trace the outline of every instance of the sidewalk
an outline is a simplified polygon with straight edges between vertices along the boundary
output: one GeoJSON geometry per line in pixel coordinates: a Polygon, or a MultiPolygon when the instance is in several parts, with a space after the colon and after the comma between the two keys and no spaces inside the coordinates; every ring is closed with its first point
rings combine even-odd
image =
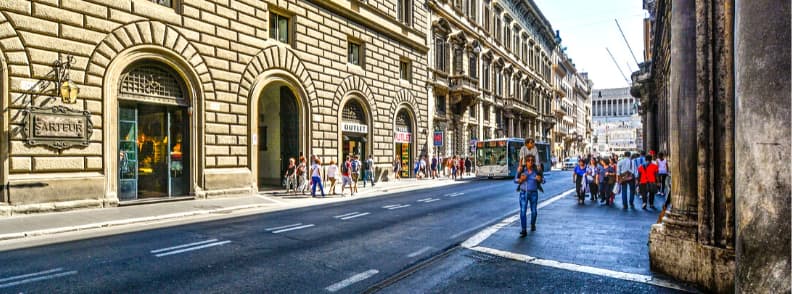
{"type": "Polygon", "coordinates": [[[312,198],[309,193],[305,195],[284,195],[284,189],[263,191],[257,195],[228,198],[222,198],[187,200],[103,208],[77,210],[73,211],[0,217],[0,241],[86,230],[128,225],[168,221],[215,214],[226,214],[246,210],[262,209],[266,211],[272,211],[353,200],[362,198],[383,196],[394,192],[405,191],[464,183],[474,178],[465,176],[464,180],[456,181],[445,179],[426,180],[406,179],[395,181],[378,183],[373,187],[362,188],[362,182],[359,186],[359,192],[353,197],[339,195],[325,198],[312,198]]]}

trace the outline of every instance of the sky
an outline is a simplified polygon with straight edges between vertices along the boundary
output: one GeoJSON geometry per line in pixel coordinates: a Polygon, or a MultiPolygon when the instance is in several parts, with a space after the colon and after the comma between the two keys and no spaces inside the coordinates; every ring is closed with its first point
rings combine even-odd
{"type": "Polygon", "coordinates": [[[642,0],[533,0],[554,29],[559,30],[562,40],[561,47],[567,47],[566,53],[572,60],[579,72],[587,72],[594,83],[594,89],[615,88],[629,86],[608,54],[606,47],[610,50],[628,81],[632,72],[639,70],[614,20],[618,21],[630,46],[639,62],[643,62],[643,19],[647,13],[642,8],[642,0]]]}

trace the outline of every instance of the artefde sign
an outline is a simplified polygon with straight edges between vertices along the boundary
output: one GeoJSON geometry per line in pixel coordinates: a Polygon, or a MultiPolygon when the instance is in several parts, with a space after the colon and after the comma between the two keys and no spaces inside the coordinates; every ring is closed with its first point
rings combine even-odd
{"type": "Polygon", "coordinates": [[[368,133],[368,127],[367,125],[351,123],[342,123],[341,126],[343,132],[358,133],[368,133]]]}
{"type": "Polygon", "coordinates": [[[75,146],[88,146],[93,129],[90,119],[90,113],[86,111],[73,110],[67,107],[61,106],[57,106],[49,108],[31,107],[24,110],[26,116],[23,136],[24,134],[26,144],[31,146],[44,145],[56,149],[66,149],[75,146]]]}
{"type": "Polygon", "coordinates": [[[408,143],[412,142],[412,134],[408,132],[402,132],[396,131],[394,135],[394,139],[396,143],[408,143]]]}

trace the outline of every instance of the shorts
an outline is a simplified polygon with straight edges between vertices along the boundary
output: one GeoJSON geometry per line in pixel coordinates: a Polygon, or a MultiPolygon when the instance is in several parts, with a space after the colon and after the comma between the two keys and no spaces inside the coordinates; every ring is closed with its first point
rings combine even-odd
{"type": "Polygon", "coordinates": [[[359,178],[359,173],[353,172],[351,175],[351,179],[353,182],[357,182],[360,177],[359,178]]]}
{"type": "Polygon", "coordinates": [[[350,177],[348,176],[343,176],[342,179],[342,186],[349,184],[350,186],[352,183],[352,181],[350,177]]]}

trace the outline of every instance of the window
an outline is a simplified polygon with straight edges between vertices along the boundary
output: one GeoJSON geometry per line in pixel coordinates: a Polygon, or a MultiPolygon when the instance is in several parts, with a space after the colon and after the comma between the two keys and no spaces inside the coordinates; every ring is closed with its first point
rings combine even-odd
{"type": "Polygon", "coordinates": [[[446,112],[446,105],[445,96],[441,95],[437,95],[439,96],[436,96],[436,113],[441,114],[445,114],[446,112]]]}
{"type": "Polygon", "coordinates": [[[460,74],[464,73],[463,60],[464,50],[462,46],[463,45],[455,45],[454,52],[453,60],[454,72],[456,74],[460,74]]]}
{"type": "Polygon", "coordinates": [[[398,0],[398,13],[399,21],[408,26],[412,26],[413,21],[413,12],[412,10],[413,4],[412,0],[398,0]]]}
{"type": "Polygon", "coordinates": [[[482,66],[483,69],[482,74],[482,86],[485,90],[489,90],[490,88],[489,83],[490,71],[490,67],[489,62],[485,60],[482,66]]]}
{"type": "Polygon", "coordinates": [[[274,39],[280,42],[289,44],[291,42],[290,33],[290,18],[274,13],[270,13],[270,38],[274,39]]]}
{"type": "Polygon", "coordinates": [[[501,26],[501,20],[499,16],[500,12],[497,8],[493,17],[494,32],[495,34],[495,40],[499,42],[500,40],[502,27],[501,26]]]}
{"type": "Polygon", "coordinates": [[[348,62],[355,65],[362,66],[362,58],[363,56],[362,51],[363,49],[361,44],[352,41],[348,41],[348,62]]]}
{"type": "Polygon", "coordinates": [[[472,105],[474,106],[471,106],[469,111],[471,119],[472,118],[476,118],[476,111],[477,105],[472,105]]]}
{"type": "Polygon", "coordinates": [[[172,0],[148,0],[151,2],[164,6],[172,8],[174,8],[173,4],[174,4],[172,0]]]}
{"type": "Polygon", "coordinates": [[[511,31],[509,28],[510,19],[506,19],[504,23],[504,45],[507,50],[511,50],[511,31]]]}
{"type": "Polygon", "coordinates": [[[411,80],[411,63],[409,60],[403,59],[400,62],[399,70],[400,76],[401,79],[409,81],[411,80]]]}
{"type": "Polygon", "coordinates": [[[485,105],[484,107],[483,105],[483,111],[482,109],[483,114],[483,118],[485,121],[489,121],[490,115],[490,113],[489,106],[485,105]]]}
{"type": "Polygon", "coordinates": [[[485,32],[489,33],[490,29],[490,12],[489,3],[485,3],[483,10],[483,18],[482,18],[485,32]]]}
{"type": "Polygon", "coordinates": [[[477,0],[470,0],[469,5],[469,17],[473,20],[471,21],[476,22],[477,16],[477,12],[476,8],[478,5],[477,0]]]}
{"type": "Polygon", "coordinates": [[[513,47],[512,50],[515,54],[515,55],[519,57],[520,44],[520,40],[519,33],[517,29],[515,29],[513,33],[514,39],[513,47]]]}
{"type": "Polygon", "coordinates": [[[472,78],[477,78],[477,57],[475,53],[470,53],[469,60],[469,76],[472,78]]]}
{"type": "Polygon", "coordinates": [[[435,69],[443,72],[447,72],[447,64],[446,60],[447,52],[447,45],[445,39],[441,36],[437,36],[435,39],[435,69]]]}

